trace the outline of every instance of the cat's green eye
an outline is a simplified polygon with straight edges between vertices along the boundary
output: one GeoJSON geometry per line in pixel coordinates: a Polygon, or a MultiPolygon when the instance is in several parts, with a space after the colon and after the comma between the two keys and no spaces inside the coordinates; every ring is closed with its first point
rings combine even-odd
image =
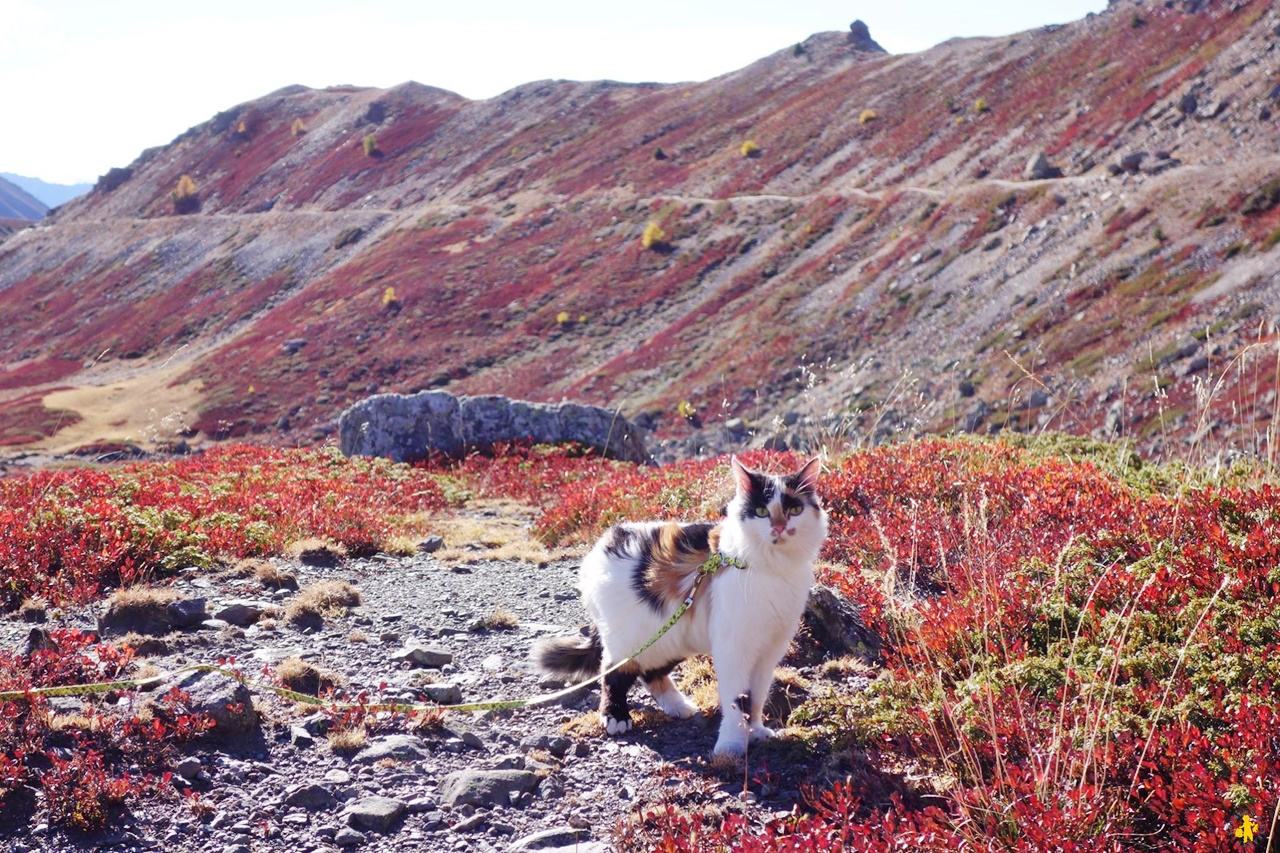
{"type": "Polygon", "coordinates": [[[793,517],[798,516],[802,511],[803,507],[800,505],[796,505],[789,507],[786,511],[786,515],[793,517]]]}
{"type": "Polygon", "coordinates": [[[769,515],[768,508],[761,506],[759,506],[754,509],[754,515],[759,518],[763,518],[769,515]]]}

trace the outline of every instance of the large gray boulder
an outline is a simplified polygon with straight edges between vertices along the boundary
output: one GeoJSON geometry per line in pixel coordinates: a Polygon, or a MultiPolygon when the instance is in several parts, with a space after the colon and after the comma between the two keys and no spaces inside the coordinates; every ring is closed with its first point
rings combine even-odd
{"type": "Polygon", "coordinates": [[[400,462],[420,459],[435,451],[454,457],[473,449],[487,450],[497,445],[517,441],[553,444],[575,442],[622,460],[640,462],[648,460],[641,432],[616,410],[570,403],[546,404],[512,400],[498,395],[458,397],[443,391],[426,391],[411,395],[383,394],[370,397],[348,408],[339,419],[339,446],[346,455],[381,456],[400,462]]]}

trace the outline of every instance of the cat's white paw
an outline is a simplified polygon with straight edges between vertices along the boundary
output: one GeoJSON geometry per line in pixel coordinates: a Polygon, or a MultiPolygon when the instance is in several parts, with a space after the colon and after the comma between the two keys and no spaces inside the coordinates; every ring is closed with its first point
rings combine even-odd
{"type": "Polygon", "coordinates": [[[606,733],[611,736],[621,735],[631,730],[632,723],[629,717],[625,719],[617,719],[606,714],[603,718],[606,733]]]}
{"type": "Polygon", "coordinates": [[[713,758],[740,758],[746,753],[746,743],[741,732],[735,732],[732,736],[728,737],[721,735],[714,746],[712,754],[713,758]]]}
{"type": "Polygon", "coordinates": [[[769,739],[774,737],[776,733],[772,728],[762,725],[752,726],[749,732],[749,742],[755,743],[769,739]]]}
{"type": "Polygon", "coordinates": [[[677,690],[673,690],[655,697],[656,703],[668,716],[679,719],[687,719],[699,712],[698,706],[677,690]]]}

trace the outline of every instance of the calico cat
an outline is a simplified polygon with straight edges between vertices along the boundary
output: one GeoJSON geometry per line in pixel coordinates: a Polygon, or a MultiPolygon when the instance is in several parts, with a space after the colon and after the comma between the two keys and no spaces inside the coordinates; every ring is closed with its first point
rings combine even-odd
{"type": "Polygon", "coordinates": [[[736,492],[720,524],[663,522],[623,523],[606,532],[583,561],[579,583],[585,607],[593,622],[586,637],[549,640],[535,647],[534,660],[544,671],[566,679],[587,680],[636,651],[658,631],[692,589],[700,568],[712,554],[720,553],[726,560],[716,573],[703,579],[689,611],[656,643],[628,665],[605,677],[600,710],[608,734],[622,734],[631,728],[626,696],[639,677],[660,708],[670,716],[687,719],[698,708],[674,686],[669,673],[686,657],[710,653],[716,674],[722,718],[714,755],[743,755],[747,744],[773,735],[762,722],[762,711],[776,668],[795,632],[813,582],[813,566],[827,532],[827,517],[815,493],[821,464],[816,456],[793,475],[773,476],[748,469],[734,456],[730,465],[736,492]],[[747,694],[750,707],[739,707],[740,695],[747,694]]]}

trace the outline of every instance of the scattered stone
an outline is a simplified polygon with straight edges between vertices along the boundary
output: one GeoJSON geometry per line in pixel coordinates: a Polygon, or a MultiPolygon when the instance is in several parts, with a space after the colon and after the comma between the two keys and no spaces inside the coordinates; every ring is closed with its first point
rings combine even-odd
{"type": "Polygon", "coordinates": [[[298,748],[309,748],[314,745],[314,735],[303,726],[295,725],[290,727],[289,732],[289,740],[290,744],[298,748]]]}
{"type": "Polygon", "coordinates": [[[366,842],[366,837],[363,833],[348,827],[343,827],[336,832],[333,837],[333,841],[337,846],[344,847],[349,847],[361,845],[366,842]]]}
{"type": "Polygon", "coordinates": [[[406,813],[407,807],[403,801],[387,797],[377,796],[369,796],[357,800],[347,805],[344,811],[350,826],[386,833],[406,813]]]}
{"type": "Polygon", "coordinates": [[[190,780],[194,780],[199,774],[202,769],[202,764],[199,758],[193,757],[185,757],[177,762],[174,766],[173,771],[183,778],[190,780]]]}
{"type": "Polygon", "coordinates": [[[282,345],[282,350],[287,353],[292,354],[297,352],[307,345],[307,339],[303,338],[287,339],[282,345]]]}
{"type": "Polygon", "coordinates": [[[188,706],[193,713],[209,715],[215,724],[207,735],[216,739],[236,738],[258,732],[260,723],[252,701],[252,696],[246,685],[234,679],[216,672],[193,672],[161,685],[156,695],[164,695],[175,687],[189,695],[188,706]]]}
{"type": "Polygon", "coordinates": [[[1177,167],[1181,165],[1181,160],[1170,157],[1155,158],[1145,161],[1140,168],[1141,172],[1145,174],[1155,175],[1177,167]]]}
{"type": "Polygon", "coordinates": [[[429,754],[424,743],[420,738],[410,735],[392,734],[378,739],[354,756],[353,762],[359,764],[369,764],[386,759],[406,761],[415,761],[425,759],[429,754]]]}
{"type": "Polygon", "coordinates": [[[228,603],[214,613],[214,618],[236,626],[244,627],[256,623],[261,617],[264,610],[271,605],[262,602],[247,600],[237,600],[228,603]]]}
{"type": "Polygon", "coordinates": [[[1027,180],[1043,180],[1063,177],[1062,169],[1053,166],[1043,152],[1030,158],[1023,170],[1023,177],[1027,180]]]}
{"type": "Polygon", "coordinates": [[[463,700],[462,690],[458,684],[450,682],[426,684],[421,689],[425,696],[431,701],[441,705],[460,704],[463,700]]]}
{"type": "Polygon", "coordinates": [[[501,770],[487,771],[465,770],[451,773],[440,784],[440,795],[443,802],[453,807],[464,805],[481,806],[508,805],[511,793],[533,792],[538,786],[538,777],[533,773],[521,770],[501,770]]]}
{"type": "Polygon", "coordinates": [[[567,737],[547,735],[535,735],[524,738],[520,743],[521,750],[527,752],[535,749],[544,750],[559,759],[564,757],[573,746],[573,741],[567,737]]]}
{"type": "Polygon", "coordinates": [[[417,645],[407,645],[391,655],[391,660],[408,664],[412,667],[437,669],[453,661],[453,653],[438,647],[428,647],[417,645]]]}
{"type": "Polygon", "coordinates": [[[180,629],[196,628],[208,618],[206,611],[207,601],[203,598],[191,598],[187,599],[180,599],[169,604],[167,608],[168,617],[173,628],[180,629]]]}
{"type": "Polygon", "coordinates": [[[418,551],[429,554],[437,551],[444,547],[445,543],[443,537],[436,535],[428,537],[418,544],[418,551]]]}
{"type": "Polygon", "coordinates": [[[351,779],[350,773],[337,767],[326,772],[323,777],[324,781],[337,785],[345,785],[350,783],[351,779]]]}
{"type": "Polygon", "coordinates": [[[452,830],[457,833],[465,833],[474,831],[482,827],[488,821],[488,815],[485,813],[478,813],[466,818],[453,825],[452,830]]]}
{"type": "Polygon", "coordinates": [[[1143,160],[1147,158],[1147,152],[1138,151],[1123,155],[1118,164],[1122,170],[1130,174],[1138,174],[1143,160]]]}
{"type": "Polygon", "coordinates": [[[864,624],[859,607],[827,586],[818,584],[811,590],[802,621],[814,639],[825,649],[835,656],[856,655],[871,663],[878,659],[882,644],[880,638],[864,624]]]}
{"type": "Polygon", "coordinates": [[[316,784],[307,784],[288,790],[284,798],[285,804],[294,807],[314,811],[332,808],[336,804],[336,800],[332,792],[323,786],[316,784]]]}

